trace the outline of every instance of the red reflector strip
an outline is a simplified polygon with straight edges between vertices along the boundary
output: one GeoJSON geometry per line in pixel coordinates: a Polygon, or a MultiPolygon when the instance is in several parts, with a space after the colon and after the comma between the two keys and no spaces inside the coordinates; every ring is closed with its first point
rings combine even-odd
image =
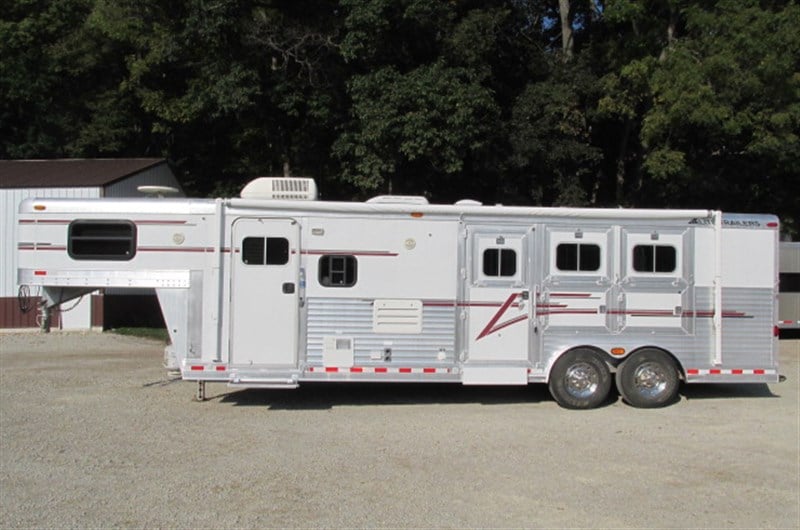
{"type": "Polygon", "coordinates": [[[225,371],[225,366],[216,366],[216,371],[225,371]]]}
{"type": "Polygon", "coordinates": [[[46,276],[47,274],[47,272],[46,271],[38,270],[36,271],[34,271],[34,275],[37,276],[46,276]]]}
{"type": "Polygon", "coordinates": [[[192,370],[190,371],[202,371],[204,370],[204,366],[200,365],[192,365],[190,369],[192,370]]]}
{"type": "Polygon", "coordinates": [[[722,375],[772,375],[777,373],[776,370],[766,369],[687,369],[686,374],[690,376],[722,375]]]}
{"type": "Polygon", "coordinates": [[[404,367],[387,367],[383,366],[373,367],[369,367],[358,366],[341,368],[339,367],[330,367],[310,366],[305,369],[310,373],[319,373],[323,372],[328,373],[380,374],[429,374],[452,373],[452,368],[444,368],[424,367],[420,368],[404,367]]]}

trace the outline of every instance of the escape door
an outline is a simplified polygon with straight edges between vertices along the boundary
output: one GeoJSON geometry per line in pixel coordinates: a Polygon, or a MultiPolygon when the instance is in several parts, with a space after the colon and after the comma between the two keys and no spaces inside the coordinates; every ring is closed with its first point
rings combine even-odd
{"type": "Polygon", "coordinates": [[[295,367],[297,363],[297,354],[299,318],[299,225],[293,219],[239,218],[234,221],[232,230],[233,244],[231,275],[231,316],[230,363],[236,365],[249,364],[276,367],[295,367]]]}
{"type": "Polygon", "coordinates": [[[530,294],[526,233],[494,227],[469,227],[467,231],[467,252],[468,266],[465,304],[468,310],[467,339],[467,361],[493,364],[516,363],[529,360],[530,320],[533,315],[530,294]]]}

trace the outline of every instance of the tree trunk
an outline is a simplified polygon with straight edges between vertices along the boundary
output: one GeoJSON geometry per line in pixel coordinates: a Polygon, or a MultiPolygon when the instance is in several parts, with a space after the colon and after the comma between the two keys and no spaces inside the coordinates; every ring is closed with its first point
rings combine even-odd
{"type": "Polygon", "coordinates": [[[565,59],[571,59],[573,55],[573,32],[570,13],[570,0],[559,0],[559,9],[561,24],[562,48],[562,52],[565,59]]]}

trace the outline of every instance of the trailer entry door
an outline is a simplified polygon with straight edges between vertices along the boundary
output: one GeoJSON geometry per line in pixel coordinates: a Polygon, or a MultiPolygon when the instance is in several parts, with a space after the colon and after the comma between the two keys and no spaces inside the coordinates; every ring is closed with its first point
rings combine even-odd
{"type": "Polygon", "coordinates": [[[526,232],[508,228],[489,226],[470,226],[467,231],[467,263],[468,273],[465,304],[468,309],[467,326],[467,363],[482,365],[498,364],[519,366],[519,371],[508,376],[508,380],[492,381],[496,383],[527,383],[527,362],[529,358],[530,319],[531,315],[530,274],[528,259],[526,232]]]}
{"type": "Polygon", "coordinates": [[[299,225],[291,219],[238,218],[233,225],[233,245],[231,275],[231,365],[261,365],[286,368],[297,365],[299,281],[299,225]]]}

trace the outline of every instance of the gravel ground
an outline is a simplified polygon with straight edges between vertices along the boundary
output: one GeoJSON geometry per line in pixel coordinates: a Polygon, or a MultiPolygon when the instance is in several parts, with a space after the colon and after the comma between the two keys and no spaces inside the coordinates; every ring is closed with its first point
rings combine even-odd
{"type": "Polygon", "coordinates": [[[617,401],[594,411],[566,411],[550,399],[545,386],[486,389],[453,385],[316,385],[293,390],[230,391],[225,385],[208,385],[209,402],[192,402],[195,385],[169,380],[161,368],[163,345],[150,341],[107,334],[0,334],[0,528],[128,527],[218,528],[223,527],[429,527],[800,528],[800,341],[782,341],[782,371],[788,381],[777,385],[712,385],[684,387],[680,402],[661,410],[638,410],[617,401]]]}

